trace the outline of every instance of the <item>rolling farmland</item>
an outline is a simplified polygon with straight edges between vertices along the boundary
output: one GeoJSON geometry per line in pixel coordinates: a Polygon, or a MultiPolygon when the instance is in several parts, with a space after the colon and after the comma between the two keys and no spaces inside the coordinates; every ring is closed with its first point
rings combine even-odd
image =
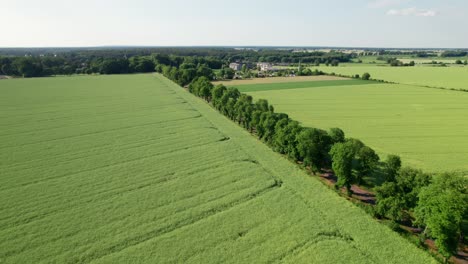
{"type": "Polygon", "coordinates": [[[373,79],[379,79],[403,84],[425,86],[459,89],[468,89],[468,67],[464,66],[454,67],[433,67],[427,66],[405,67],[375,66],[363,65],[355,64],[355,66],[328,67],[324,66],[318,67],[311,67],[312,70],[317,69],[321,70],[327,73],[333,72],[339,74],[350,76],[357,74],[361,75],[366,72],[370,73],[373,79]]]}
{"type": "MultiPolygon", "coordinates": [[[[468,119],[467,93],[405,85],[362,83],[355,83],[356,85],[325,86],[317,87],[316,82],[310,82],[310,89],[303,86],[299,89],[276,89],[274,85],[271,89],[261,86],[243,85],[235,86],[242,91],[250,93],[254,98],[264,98],[269,100],[278,111],[287,113],[294,119],[302,122],[307,126],[322,128],[339,127],[343,129],[348,136],[359,138],[381,154],[397,154],[401,156],[405,164],[436,172],[452,171],[468,174],[468,166],[466,162],[468,158],[468,144],[465,139],[468,135],[468,125],[464,120],[468,119]]],[[[288,86],[282,82],[276,86],[288,86]]],[[[291,83],[289,88],[295,87],[295,83],[291,83]]]]}
{"type": "MultiPolygon", "coordinates": [[[[1,135],[0,195],[0,263],[130,263],[217,263],[221,262],[252,263],[272,262],[307,263],[394,263],[403,260],[408,263],[436,263],[427,253],[419,249],[314,179],[204,103],[160,75],[120,75],[7,80],[0,82],[1,135]]],[[[332,87],[328,89],[365,89],[389,89],[386,85],[332,87]]],[[[323,92],[323,88],[290,90],[286,92],[304,97],[304,91],[323,92]]],[[[281,111],[286,106],[272,99],[281,111]]],[[[311,117],[320,117],[315,110],[311,117]]],[[[268,91],[274,95],[282,91],[268,91]]]]}

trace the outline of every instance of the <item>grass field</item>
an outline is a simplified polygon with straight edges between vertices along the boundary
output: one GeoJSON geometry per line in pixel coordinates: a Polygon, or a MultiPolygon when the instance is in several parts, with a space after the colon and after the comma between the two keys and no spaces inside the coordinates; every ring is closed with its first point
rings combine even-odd
{"type": "Polygon", "coordinates": [[[316,179],[308,177],[304,172],[257,140],[248,133],[178,86],[158,75],[121,75],[7,80],[0,83],[1,134],[0,221],[0,263],[233,263],[296,262],[335,263],[396,263],[404,259],[406,263],[436,263],[430,256],[331,191],[316,179]]]}
{"type": "MultiPolygon", "coordinates": [[[[304,125],[327,129],[331,127],[341,127],[348,136],[355,137],[362,140],[381,154],[397,154],[401,156],[405,164],[410,165],[430,171],[454,171],[468,174],[468,142],[464,139],[468,136],[467,109],[468,93],[458,92],[405,85],[377,84],[367,85],[337,86],[330,86],[296,89],[258,91],[254,86],[249,93],[256,98],[266,98],[275,106],[276,111],[288,113],[293,119],[301,121],[304,125]]],[[[245,91],[244,86],[236,86],[245,91]]]]}
{"type": "Polygon", "coordinates": [[[346,66],[332,67],[323,66],[319,67],[311,67],[311,70],[318,69],[328,73],[332,72],[349,76],[357,74],[361,75],[366,72],[370,73],[372,78],[395,82],[403,84],[437,87],[461,89],[468,89],[468,66],[452,67],[435,67],[427,66],[405,67],[373,66],[366,65],[362,66],[354,66],[352,67],[344,65],[346,66]]]}
{"type": "MultiPolygon", "coordinates": [[[[349,79],[344,80],[340,80],[318,81],[294,82],[288,83],[275,83],[267,84],[269,83],[242,85],[233,85],[233,87],[237,87],[239,91],[244,92],[262,91],[275,90],[298,89],[302,88],[306,88],[310,89],[311,88],[333,86],[350,86],[368,84],[369,81],[349,79]]],[[[379,85],[380,83],[375,82],[379,85]]]]}
{"type": "Polygon", "coordinates": [[[284,83],[298,82],[317,81],[341,80],[347,80],[347,78],[337,77],[339,76],[319,75],[314,76],[305,76],[283,77],[272,77],[258,78],[246,79],[228,80],[214,81],[213,83],[214,85],[221,84],[228,86],[238,85],[255,84],[261,84],[284,83]]]}
{"type": "MultiPolygon", "coordinates": [[[[395,57],[399,60],[405,63],[409,63],[409,62],[413,61],[417,64],[427,64],[432,62],[433,61],[445,63],[449,64],[453,64],[457,61],[455,60],[459,60],[463,61],[468,59],[468,57],[432,57],[420,58],[409,56],[399,55],[401,56],[394,56],[386,55],[385,58],[395,58],[395,57]]],[[[358,60],[362,60],[362,64],[355,64],[353,65],[359,66],[363,66],[363,64],[375,64],[388,65],[386,61],[376,59],[380,56],[361,56],[354,59],[353,60],[354,62],[358,62],[358,60]]],[[[346,63],[346,65],[351,65],[347,63],[346,63]]]]}

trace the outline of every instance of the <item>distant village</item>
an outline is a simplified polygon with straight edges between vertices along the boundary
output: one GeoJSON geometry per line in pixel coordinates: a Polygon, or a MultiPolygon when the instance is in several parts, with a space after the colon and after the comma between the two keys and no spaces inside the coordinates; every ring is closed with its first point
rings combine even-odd
{"type": "MultiPolygon", "coordinates": [[[[278,72],[286,70],[284,68],[291,65],[287,63],[279,63],[274,65],[271,63],[265,62],[251,63],[237,62],[233,62],[229,64],[229,68],[235,72],[233,79],[241,79],[245,77],[245,71],[251,71],[255,77],[271,77],[276,76],[278,72]]],[[[295,77],[294,70],[288,70],[288,72],[285,76],[295,77]]]]}

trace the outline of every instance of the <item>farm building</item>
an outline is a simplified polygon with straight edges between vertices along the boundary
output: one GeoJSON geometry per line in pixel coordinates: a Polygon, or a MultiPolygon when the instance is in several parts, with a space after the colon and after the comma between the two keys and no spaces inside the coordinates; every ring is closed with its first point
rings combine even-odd
{"type": "Polygon", "coordinates": [[[229,68],[233,69],[235,71],[239,71],[241,70],[243,65],[245,64],[242,63],[230,63],[229,68]]]}
{"type": "Polygon", "coordinates": [[[262,71],[269,71],[273,69],[271,68],[273,68],[271,63],[267,63],[261,62],[263,63],[257,63],[257,68],[258,68],[262,71]]]}

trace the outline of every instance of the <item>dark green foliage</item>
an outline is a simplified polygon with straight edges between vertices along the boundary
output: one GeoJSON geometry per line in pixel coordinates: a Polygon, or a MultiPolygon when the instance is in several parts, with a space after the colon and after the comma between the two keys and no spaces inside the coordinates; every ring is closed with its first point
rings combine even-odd
{"type": "Polygon", "coordinates": [[[227,89],[224,85],[220,84],[219,84],[212,89],[212,100],[213,104],[216,109],[220,110],[222,105],[221,104],[221,98],[227,89]]]}
{"type": "Polygon", "coordinates": [[[124,59],[109,59],[103,61],[100,66],[100,73],[105,74],[117,74],[128,73],[130,68],[129,69],[129,64],[128,60],[124,59]]]}
{"type": "Polygon", "coordinates": [[[259,99],[255,104],[256,109],[261,110],[259,111],[265,112],[269,111],[269,105],[267,100],[265,99],[259,99]]]}
{"type": "Polygon", "coordinates": [[[194,79],[194,80],[189,86],[189,91],[200,97],[201,97],[207,101],[211,101],[211,97],[212,93],[213,85],[210,80],[207,77],[203,76],[202,77],[198,77],[194,79]]]}
{"type": "Polygon", "coordinates": [[[288,119],[281,119],[277,124],[275,128],[276,134],[275,132],[275,137],[274,142],[275,150],[283,154],[287,154],[289,158],[296,160],[300,158],[297,148],[297,135],[301,132],[302,128],[297,121],[295,121],[288,119]]]}
{"type": "Polygon", "coordinates": [[[233,69],[226,67],[222,69],[221,68],[220,74],[220,78],[223,79],[233,79],[234,75],[235,75],[235,71],[233,69]]]}
{"type": "Polygon", "coordinates": [[[14,69],[12,72],[16,72],[20,75],[24,77],[37,77],[42,75],[43,73],[43,68],[41,63],[40,60],[29,57],[25,57],[23,58],[19,58],[12,62],[11,65],[14,69]]]}
{"type": "Polygon", "coordinates": [[[419,225],[426,227],[426,232],[435,239],[435,243],[439,251],[444,257],[448,258],[456,252],[461,232],[462,221],[468,217],[468,178],[461,176],[444,174],[433,177],[433,183],[421,189],[419,195],[419,202],[415,210],[415,216],[419,225]]]}
{"type": "Polygon", "coordinates": [[[374,170],[380,158],[379,157],[372,148],[371,148],[367,146],[362,146],[356,153],[357,165],[356,169],[357,175],[357,183],[361,185],[363,177],[368,176],[370,176],[374,170]]]}
{"type": "Polygon", "coordinates": [[[468,55],[468,52],[466,51],[458,50],[460,51],[454,50],[448,50],[441,53],[441,57],[463,57],[468,55]]]}
{"type": "Polygon", "coordinates": [[[131,58],[130,57],[129,62],[130,72],[138,72],[142,73],[153,72],[155,71],[155,64],[153,60],[151,58],[147,57],[140,57],[136,56],[131,58]]]}
{"type": "Polygon", "coordinates": [[[330,150],[332,144],[332,140],[326,131],[320,129],[312,128],[304,128],[297,136],[297,149],[299,154],[303,160],[305,166],[311,166],[311,168],[314,172],[318,172],[321,168],[328,165],[330,159],[328,153],[330,150]]]}
{"type": "Polygon", "coordinates": [[[330,151],[330,154],[332,158],[332,166],[333,170],[338,178],[337,185],[340,186],[345,186],[348,192],[348,194],[352,194],[351,187],[352,183],[354,183],[354,178],[352,173],[354,152],[354,147],[350,141],[343,143],[338,143],[333,146],[330,151]]]}
{"type": "Polygon", "coordinates": [[[361,78],[364,80],[369,80],[371,76],[370,74],[366,72],[366,73],[363,74],[361,78]]]}
{"type": "Polygon", "coordinates": [[[381,186],[376,188],[376,197],[377,199],[376,210],[380,215],[385,216],[391,219],[401,221],[409,218],[409,212],[411,212],[417,204],[418,200],[418,195],[421,188],[428,185],[430,181],[430,175],[424,173],[420,170],[413,169],[408,167],[400,169],[394,180],[396,181],[386,182],[381,186]]]}
{"type": "Polygon", "coordinates": [[[344,142],[345,140],[345,133],[339,128],[330,128],[328,133],[333,143],[337,143],[344,142]]]}
{"type": "Polygon", "coordinates": [[[385,169],[386,181],[395,181],[395,178],[398,172],[401,167],[401,160],[399,156],[395,155],[388,155],[386,160],[385,163],[385,169]]]}

